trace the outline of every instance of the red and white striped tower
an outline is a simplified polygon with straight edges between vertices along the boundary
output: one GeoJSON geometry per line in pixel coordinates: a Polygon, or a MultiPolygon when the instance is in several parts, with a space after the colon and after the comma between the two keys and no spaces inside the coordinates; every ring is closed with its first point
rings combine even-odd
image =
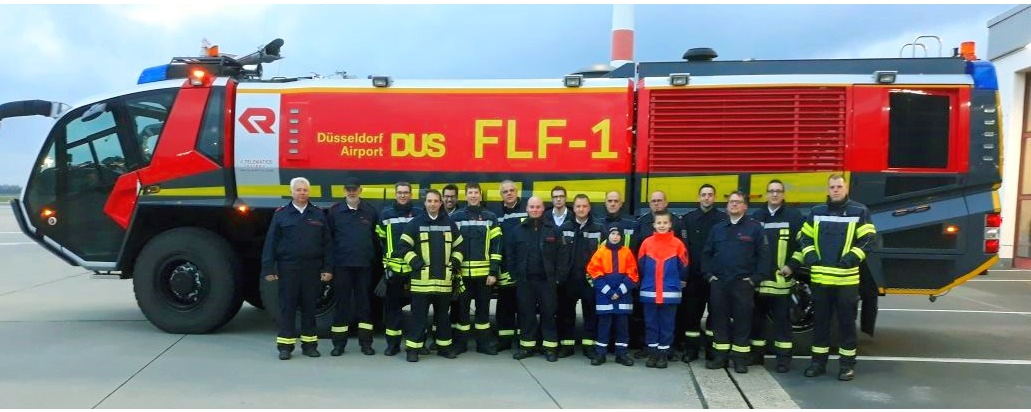
{"type": "Polygon", "coordinates": [[[626,63],[633,61],[634,37],[634,15],[633,4],[613,4],[612,25],[612,48],[611,61],[610,65],[617,68],[626,63]]]}

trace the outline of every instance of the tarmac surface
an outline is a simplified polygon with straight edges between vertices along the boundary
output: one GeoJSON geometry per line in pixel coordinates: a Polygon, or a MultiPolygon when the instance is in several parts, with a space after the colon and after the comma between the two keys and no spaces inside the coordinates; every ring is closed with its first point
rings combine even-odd
{"type": "Polygon", "coordinates": [[[796,358],[791,373],[782,375],[754,365],[746,375],[704,369],[701,363],[672,363],[666,370],[646,369],[642,362],[629,368],[611,362],[593,368],[581,354],[551,364],[539,356],[516,362],[508,351],[492,357],[470,351],[453,360],[427,355],[417,364],[406,363],[403,355],[384,357],[382,335],[376,339],[377,356],[362,356],[353,341],[343,357],[329,357],[330,341],[321,341],[322,358],[304,358],[297,350],[292,361],[277,361],[274,345],[275,327],[264,312],[245,304],[239,314],[217,333],[206,335],[175,335],[162,332],[149,323],[136,306],[131,281],[91,279],[89,271],[67,265],[21,234],[7,205],[0,208],[0,334],[6,344],[0,354],[0,408],[426,408],[814,408],[921,407],[1015,408],[1031,405],[1031,274],[1020,271],[993,271],[931,304],[925,297],[882,297],[876,340],[861,334],[856,381],[846,383],[835,380],[837,365],[832,360],[826,377],[806,378],[801,375],[809,359],[796,358]]]}

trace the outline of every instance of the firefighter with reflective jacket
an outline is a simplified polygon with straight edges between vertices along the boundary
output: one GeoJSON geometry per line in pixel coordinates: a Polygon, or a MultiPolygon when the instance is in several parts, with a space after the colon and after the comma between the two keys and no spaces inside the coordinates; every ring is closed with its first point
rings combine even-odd
{"type": "Polygon", "coordinates": [[[298,177],[290,181],[292,201],[286,205],[277,209],[273,216],[264,244],[262,258],[262,274],[266,281],[277,281],[280,311],[277,317],[279,328],[277,339],[280,360],[288,360],[299,338],[303,354],[310,357],[321,356],[317,349],[318,341],[316,319],[316,305],[321,289],[321,282],[332,281],[333,254],[331,233],[323,210],[308,202],[310,184],[307,179],[298,177]],[[301,310],[301,328],[299,337],[295,321],[298,306],[301,310]]]}
{"type": "Polygon", "coordinates": [[[736,373],[746,373],[749,360],[751,323],[754,309],[754,292],[757,285],[768,277],[772,270],[769,249],[762,225],[745,214],[747,210],[746,196],[741,191],[734,191],[729,196],[727,210],[728,219],[718,223],[713,227],[702,254],[702,271],[710,286],[709,315],[713,331],[713,358],[706,363],[706,369],[717,369],[727,367],[728,356],[736,373]]]}
{"type": "MultiPolygon", "coordinates": [[[[706,327],[707,340],[702,338],[701,322],[710,294],[709,284],[703,279],[701,268],[703,250],[712,228],[715,224],[726,219],[727,214],[714,206],[715,198],[715,187],[707,183],[700,186],[698,194],[699,208],[682,216],[684,234],[681,235],[689,251],[689,273],[686,287],[683,292],[683,299],[678,308],[675,340],[673,344],[683,346],[682,362],[689,362],[699,358],[699,349],[704,348],[708,359],[712,352],[712,327],[706,327]]],[[[706,322],[711,325],[711,316],[706,322]]]]}
{"type": "Polygon", "coordinates": [[[381,243],[384,255],[383,260],[385,271],[383,282],[386,286],[384,294],[384,317],[386,341],[386,348],[384,352],[385,356],[393,356],[400,352],[400,346],[402,338],[402,329],[404,321],[403,308],[405,304],[411,267],[400,257],[394,257],[394,253],[401,243],[401,237],[405,227],[414,217],[424,213],[422,209],[411,204],[412,188],[410,183],[402,181],[395,184],[395,203],[384,208],[380,216],[380,222],[376,229],[381,243]]]}
{"type": "Polygon", "coordinates": [[[812,377],[824,374],[829,353],[831,320],[833,315],[837,316],[840,340],[838,344],[839,363],[840,367],[838,380],[853,380],[857,353],[856,320],[859,291],[860,265],[866,257],[876,233],[865,206],[849,199],[847,183],[842,175],[833,173],[828,180],[828,199],[826,204],[814,206],[801,230],[799,238],[804,264],[810,267],[812,296],[815,314],[815,324],[812,348],[812,363],[805,371],[805,376],[812,377]]]}
{"type": "Polygon", "coordinates": [[[486,283],[489,275],[496,275],[500,272],[501,254],[501,229],[498,225],[496,215],[482,206],[482,193],[479,183],[472,182],[465,185],[467,206],[451,215],[461,232],[463,241],[459,249],[464,257],[461,266],[462,277],[466,290],[458,299],[458,320],[455,326],[455,347],[458,354],[467,350],[468,334],[475,328],[476,352],[492,355],[497,354],[490,322],[489,311],[491,296],[491,287],[486,283]],[[473,301],[476,304],[475,321],[471,326],[470,305],[473,301]]]}
{"type": "Polygon", "coordinates": [[[374,355],[375,351],[372,347],[373,335],[373,326],[370,308],[371,286],[371,266],[375,257],[377,246],[376,226],[379,222],[378,213],[371,205],[360,198],[361,188],[356,178],[348,178],[345,183],[346,200],[335,204],[327,212],[327,219],[333,235],[334,267],[334,283],[336,306],[331,332],[334,348],[330,355],[339,356],[344,353],[348,338],[348,327],[354,320],[358,321],[358,337],[361,352],[366,355],[374,355]]]}
{"type": "Polygon", "coordinates": [[[452,341],[449,308],[454,289],[460,281],[460,268],[463,256],[460,250],[463,240],[458,227],[442,209],[442,196],[436,189],[429,189],[425,197],[426,213],[417,216],[407,224],[394,256],[402,258],[412,269],[410,280],[412,300],[410,321],[406,333],[407,361],[418,362],[420,350],[424,345],[429,307],[433,306],[436,329],[436,343],[438,355],[451,359],[458,355],[451,349],[452,341]]]}
{"type": "Polygon", "coordinates": [[[791,292],[795,284],[794,274],[801,264],[801,254],[797,239],[797,234],[805,220],[800,211],[785,204],[785,186],[780,180],[774,179],[768,183],[766,192],[768,201],[766,205],[753,213],[753,218],[763,224],[766,239],[770,246],[773,272],[772,277],[760,283],[756,297],[751,336],[752,342],[752,365],[760,365],[764,364],[764,353],[773,353],[777,357],[776,372],[785,373],[789,371],[792,355],[792,328],[790,316],[791,300],[791,292]],[[767,316],[772,320],[773,326],[771,346],[766,334],[767,316]]]}
{"type": "Polygon", "coordinates": [[[518,360],[533,356],[537,344],[538,314],[540,315],[540,328],[542,336],[542,343],[547,361],[552,362],[557,361],[558,334],[555,319],[555,314],[557,307],[557,285],[560,274],[566,274],[568,270],[568,253],[563,236],[552,220],[544,217],[543,201],[537,197],[531,197],[527,202],[527,211],[528,217],[511,231],[511,238],[506,242],[505,259],[511,259],[510,272],[516,283],[519,311],[520,333],[520,348],[513,354],[513,358],[518,360]]]}
{"type": "Polygon", "coordinates": [[[516,292],[516,282],[510,275],[511,258],[503,254],[513,229],[527,216],[525,208],[520,199],[518,190],[513,180],[503,180],[500,185],[500,191],[502,198],[501,208],[496,212],[501,230],[502,263],[500,276],[488,276],[488,285],[498,285],[498,296],[495,316],[497,325],[498,342],[497,347],[498,352],[512,348],[517,333],[517,318],[518,308],[516,292]]]}
{"type": "Polygon", "coordinates": [[[573,218],[567,218],[561,228],[571,253],[569,269],[564,281],[560,281],[558,289],[558,309],[556,319],[560,342],[559,358],[573,355],[577,343],[576,336],[577,313],[576,306],[579,300],[583,321],[583,332],[580,342],[584,356],[593,360],[596,354],[595,339],[597,332],[597,318],[595,314],[595,292],[588,279],[587,266],[593,255],[604,241],[602,237],[603,227],[592,218],[590,198],[584,194],[576,194],[573,203],[573,218]]]}

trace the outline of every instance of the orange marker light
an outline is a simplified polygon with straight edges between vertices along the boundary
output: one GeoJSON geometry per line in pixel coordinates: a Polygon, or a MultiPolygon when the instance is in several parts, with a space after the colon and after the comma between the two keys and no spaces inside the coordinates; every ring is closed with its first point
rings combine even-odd
{"type": "Polygon", "coordinates": [[[961,42],[960,54],[964,59],[969,61],[973,60],[977,60],[975,52],[975,42],[971,41],[961,42]]]}
{"type": "Polygon", "coordinates": [[[56,214],[55,213],[54,211],[48,208],[44,208],[41,212],[41,216],[44,218],[48,218],[56,214]]]}
{"type": "Polygon", "coordinates": [[[959,232],[959,227],[955,225],[949,225],[945,227],[944,232],[947,234],[955,234],[959,232]]]}
{"type": "Polygon", "coordinates": [[[246,204],[242,204],[238,206],[237,205],[236,210],[239,212],[243,214],[247,213],[249,210],[249,206],[245,205],[246,204]]]}

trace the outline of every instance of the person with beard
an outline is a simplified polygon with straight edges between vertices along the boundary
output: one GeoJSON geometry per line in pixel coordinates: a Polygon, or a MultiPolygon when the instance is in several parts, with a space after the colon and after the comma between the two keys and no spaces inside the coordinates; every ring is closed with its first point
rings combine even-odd
{"type": "Polygon", "coordinates": [[[831,320],[835,314],[838,321],[839,340],[838,344],[839,368],[838,380],[853,381],[857,350],[856,320],[859,297],[860,265],[866,258],[876,234],[876,230],[870,219],[867,206],[849,199],[847,182],[841,174],[832,174],[828,180],[828,198],[826,204],[814,206],[800,231],[799,242],[802,249],[804,265],[810,267],[810,284],[814,307],[814,332],[812,344],[812,364],[803,372],[806,377],[814,377],[826,373],[826,365],[829,353],[831,320]]]}
{"type": "Polygon", "coordinates": [[[381,243],[384,256],[383,261],[385,270],[384,279],[386,290],[384,298],[384,317],[386,341],[386,348],[384,352],[385,356],[393,356],[400,352],[400,345],[402,337],[402,329],[404,321],[403,308],[406,304],[405,299],[409,285],[409,277],[412,269],[402,258],[394,257],[394,253],[401,241],[401,237],[405,227],[414,217],[424,213],[422,209],[414,206],[411,202],[412,192],[412,187],[410,183],[403,181],[395,183],[395,203],[384,208],[380,215],[380,222],[376,229],[381,243]]]}

